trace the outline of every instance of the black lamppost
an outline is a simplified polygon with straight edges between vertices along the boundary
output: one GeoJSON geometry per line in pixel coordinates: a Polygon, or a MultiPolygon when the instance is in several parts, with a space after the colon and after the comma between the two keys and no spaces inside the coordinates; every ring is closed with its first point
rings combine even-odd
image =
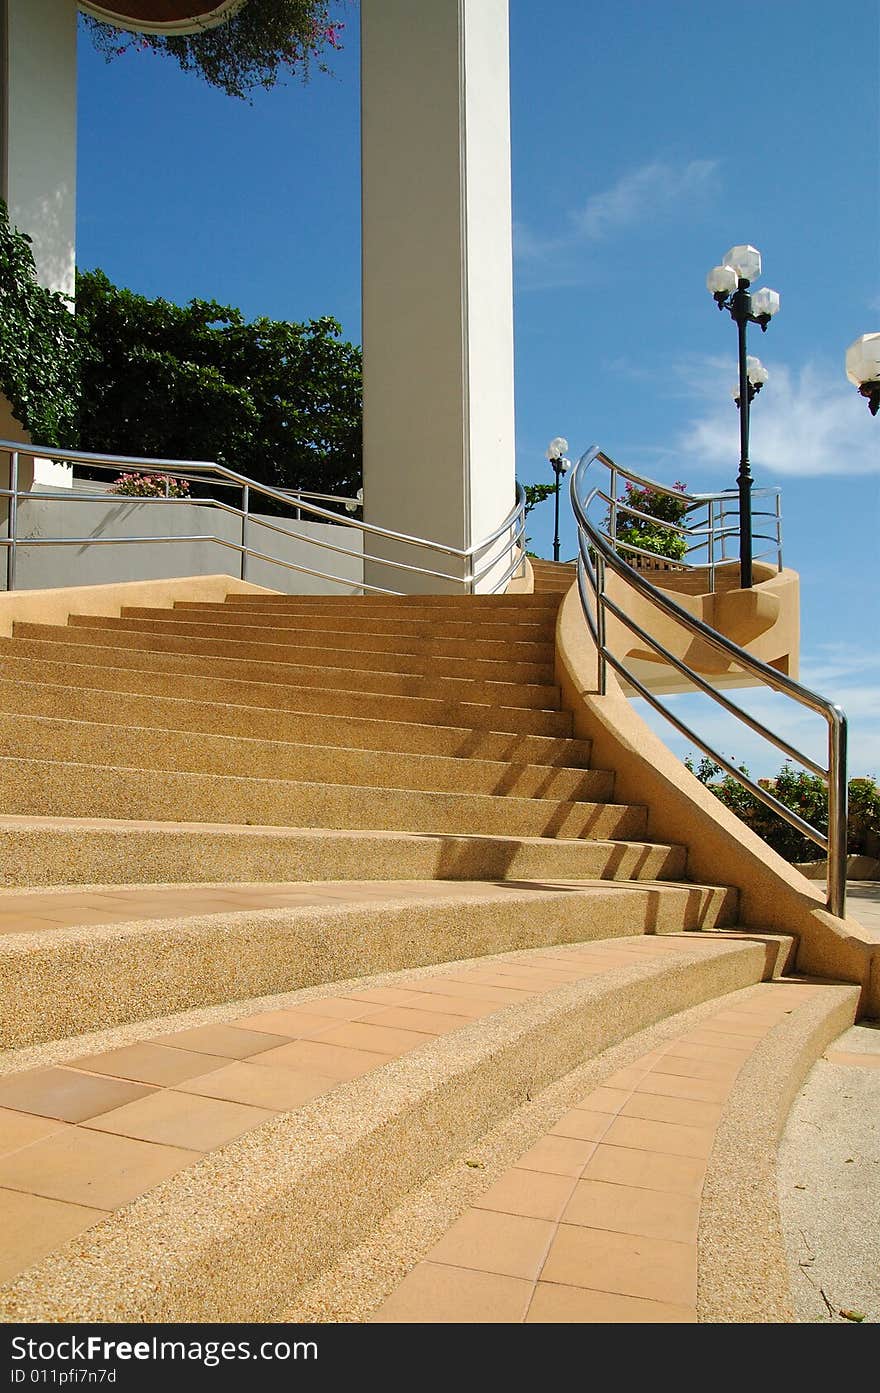
{"type": "Polygon", "coordinates": [[[861,395],[867,398],[869,409],[872,415],[876,416],[880,407],[880,333],[870,333],[862,336],[851,344],[846,353],[846,371],[848,379],[857,387],[861,395]]]}
{"type": "Polygon", "coordinates": [[[737,326],[739,371],[738,388],[735,397],[740,413],[740,460],[738,477],[740,533],[740,584],[743,589],[752,587],[752,535],[751,498],[752,480],[749,458],[749,419],[751,402],[767,378],[766,371],[757,359],[750,359],[747,353],[746,330],[748,322],[759,324],[763,332],[780,306],[780,296],[773,290],[763,288],[752,294],[749,287],[761,272],[761,257],[757,249],[749,245],[731,247],[721,264],[709,272],[706,283],[720,310],[727,308],[737,326]]]}
{"type": "Polygon", "coordinates": [[[571,468],[571,461],[567,458],[565,453],[568,448],[568,441],[561,437],[556,437],[550,443],[546,452],[546,457],[550,463],[555,475],[555,518],[553,552],[553,562],[558,562],[560,558],[559,513],[559,494],[561,477],[571,468]]]}

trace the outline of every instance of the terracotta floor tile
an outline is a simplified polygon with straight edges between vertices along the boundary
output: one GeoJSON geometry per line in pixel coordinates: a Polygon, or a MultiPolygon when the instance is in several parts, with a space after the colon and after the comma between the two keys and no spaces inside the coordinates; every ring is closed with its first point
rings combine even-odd
{"type": "MultiPolygon", "coordinates": [[[[422,994],[447,998],[459,998],[463,1001],[476,1002],[479,1006],[495,1009],[524,999],[523,993],[490,987],[474,982],[460,981],[453,979],[420,979],[417,989],[422,994]]],[[[414,1004],[410,1002],[396,1004],[414,1004]]]]}
{"type": "Polygon", "coordinates": [[[614,1119],[612,1114],[588,1111],[584,1109],[574,1109],[558,1120],[551,1130],[550,1135],[567,1137],[596,1142],[603,1139],[614,1119]]]}
{"type": "Polygon", "coordinates": [[[829,1049],[825,1054],[824,1058],[831,1063],[848,1067],[855,1067],[871,1069],[880,1069],[880,1053],[868,1052],[852,1052],[829,1049]]]}
{"type": "Polygon", "coordinates": [[[182,1083],[177,1091],[238,1103],[275,1112],[295,1109],[313,1097],[330,1092],[339,1084],[337,1079],[309,1072],[245,1061],[226,1062],[221,1069],[182,1083]]]}
{"type": "Polygon", "coordinates": [[[730,1051],[730,1060],[726,1062],[666,1054],[652,1066],[651,1073],[655,1075],[662,1074],[669,1074],[712,1081],[731,1081],[738,1074],[743,1062],[743,1054],[738,1051],[730,1051]]]}
{"type": "Polygon", "coordinates": [[[584,1169],[582,1179],[591,1179],[690,1196],[697,1196],[701,1193],[705,1172],[705,1161],[701,1158],[678,1156],[600,1144],[584,1169]]]}
{"type": "Polygon", "coordinates": [[[752,1051],[750,1047],[740,1048],[726,1044],[717,1039],[698,1041],[688,1038],[674,1042],[666,1052],[666,1058],[673,1059],[677,1058],[703,1060],[723,1064],[729,1064],[736,1061],[743,1062],[752,1051]]]}
{"type": "Polygon", "coordinates": [[[65,1128],[66,1124],[58,1120],[0,1108],[0,1156],[17,1151],[65,1128]]]}
{"type": "Polygon", "coordinates": [[[700,1079],[668,1073],[652,1073],[646,1075],[635,1089],[634,1096],[645,1094],[647,1095],[691,1098],[709,1102],[723,1102],[727,1097],[731,1089],[732,1079],[721,1081],[700,1079]]]}
{"type": "Polygon", "coordinates": [[[638,1091],[633,1093],[622,1109],[621,1115],[666,1122],[702,1127],[715,1127],[723,1112],[721,1104],[694,1099],[655,1095],[638,1091]]]}
{"type": "Polygon", "coordinates": [[[504,1008],[496,1002],[461,996],[448,996],[436,993],[422,995],[418,999],[414,996],[406,1004],[459,1017],[462,1026],[470,1020],[482,1018],[492,1014],[504,1008]]]}
{"type": "Polygon", "coordinates": [[[369,1018],[369,1025],[383,1026],[435,1035],[445,1034],[462,1027],[462,1018],[451,1014],[410,1007],[392,1007],[376,1013],[369,1018]]]}
{"type": "Polygon", "coordinates": [[[742,1013],[734,1011],[725,1011],[705,1022],[705,1027],[711,1029],[717,1029],[727,1033],[738,1034],[751,1038],[760,1038],[768,1032],[769,1024],[765,1021],[757,1021],[747,1013],[742,1013]]]}
{"type": "Polygon", "coordinates": [[[619,1090],[632,1091],[644,1076],[649,1066],[642,1068],[634,1066],[616,1072],[606,1082],[607,1087],[619,1090]]]}
{"type": "Polygon", "coordinates": [[[696,1299],[696,1246],[667,1240],[580,1227],[563,1223],[557,1231],[541,1275],[543,1281],[579,1286],[589,1282],[597,1289],[684,1306],[694,1306],[696,1299]]]}
{"type": "Polygon", "coordinates": [[[261,1031],[253,1031],[223,1024],[203,1026],[153,1037],[149,1043],[167,1045],[177,1048],[230,1058],[247,1058],[275,1046],[288,1043],[288,1037],[281,1035],[276,1037],[261,1031]]]}
{"type": "Polygon", "coordinates": [[[560,1136],[546,1136],[539,1141],[517,1160],[517,1168],[559,1175],[578,1176],[594,1152],[597,1143],[589,1141],[560,1136]]]}
{"type": "Polygon", "coordinates": [[[391,1055],[399,1055],[416,1049],[420,1045],[432,1041],[436,1038],[433,1034],[378,1026],[369,1021],[339,1022],[320,1033],[320,1042],[391,1055]]]}
{"type": "Polygon", "coordinates": [[[708,1157],[714,1143],[715,1126],[692,1126],[622,1115],[613,1120],[603,1139],[607,1145],[644,1150],[677,1156],[708,1157]]]}
{"type": "Polygon", "coordinates": [[[411,1271],[398,1288],[371,1317],[372,1323],[523,1323],[534,1285],[526,1280],[424,1262],[411,1271]]]}
{"type": "Polygon", "coordinates": [[[574,1105],[577,1110],[614,1114],[619,1112],[631,1095],[631,1090],[604,1086],[594,1090],[574,1105]]]}
{"type": "Polygon", "coordinates": [[[504,1174],[500,1180],[481,1196],[473,1202],[473,1207],[546,1220],[554,1221],[558,1220],[571,1195],[576,1182],[574,1176],[566,1176],[513,1168],[504,1174]]]}
{"type": "Polygon", "coordinates": [[[48,1067],[0,1078],[0,1106],[20,1111],[70,1122],[78,1122],[146,1096],[153,1090],[148,1087],[114,1079],[94,1077],[71,1069],[48,1067]]]}
{"type": "Polygon", "coordinates": [[[657,1323],[696,1323],[696,1313],[694,1308],[605,1292],[543,1282],[537,1284],[527,1318],[527,1323],[630,1323],[634,1324],[657,1323]]]}
{"type": "Polygon", "coordinates": [[[335,1010],[319,1011],[317,1002],[313,1010],[301,1007],[264,1012],[237,1019],[234,1028],[274,1034],[278,1036],[292,1039],[299,1038],[336,1023],[340,1020],[356,1019],[369,1016],[377,1010],[375,1004],[349,1002],[345,1004],[348,1014],[335,1010]]]}
{"type": "Polygon", "coordinates": [[[372,1052],[324,1043],[319,1040],[290,1041],[259,1056],[259,1062],[268,1065],[277,1065],[300,1071],[319,1073],[338,1081],[354,1078],[379,1068],[390,1062],[395,1057],[389,1054],[372,1052]]]}
{"type": "Polygon", "coordinates": [[[720,1028],[705,1028],[691,1032],[687,1038],[689,1042],[701,1046],[713,1046],[716,1050],[723,1049],[739,1054],[743,1058],[752,1052],[758,1039],[745,1035],[722,1032],[720,1028]]]}
{"type": "Polygon", "coordinates": [[[228,1058],[147,1043],[139,1043],[71,1061],[71,1066],[89,1072],[160,1086],[170,1086],[228,1064],[228,1058]]]}
{"type": "Polygon", "coordinates": [[[618,1232],[666,1239],[692,1244],[696,1242],[700,1205],[700,1198],[589,1179],[583,1179],[577,1182],[562,1217],[565,1223],[618,1232]]]}
{"type": "Polygon", "coordinates": [[[101,1209],[113,1210],[127,1203],[165,1179],[201,1159],[198,1152],[156,1145],[78,1127],[65,1130],[0,1160],[0,1186],[101,1209]]]}
{"type": "Polygon", "coordinates": [[[426,1261],[532,1280],[536,1279],[543,1264],[554,1230],[554,1223],[540,1219],[484,1209],[470,1209],[463,1214],[426,1256],[426,1261]]]}
{"type": "Polygon", "coordinates": [[[76,1205],[8,1189],[0,1189],[0,1232],[3,1236],[0,1251],[0,1283],[7,1282],[78,1234],[105,1218],[105,1211],[76,1205]]]}
{"type": "Polygon", "coordinates": [[[232,1102],[170,1091],[163,1091],[90,1120],[89,1127],[100,1131],[199,1152],[209,1151],[267,1120],[273,1114],[269,1111],[232,1102]]]}
{"type": "Polygon", "coordinates": [[[433,994],[429,984],[430,979],[419,979],[407,988],[377,988],[361,991],[353,990],[346,999],[355,1004],[385,1006],[402,1005],[424,1005],[424,995],[433,994]]]}

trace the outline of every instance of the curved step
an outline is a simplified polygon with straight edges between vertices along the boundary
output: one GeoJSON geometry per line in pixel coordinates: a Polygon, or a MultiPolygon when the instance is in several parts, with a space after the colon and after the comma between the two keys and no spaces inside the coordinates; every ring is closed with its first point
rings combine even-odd
{"type": "Polygon", "coordinates": [[[762,944],[679,936],[516,955],[400,976],[379,986],[362,982],[284,1002],[262,1001],[188,1031],[183,1021],[153,1022],[149,1036],[96,1037],[32,1055],[33,1073],[10,1071],[0,1083],[0,1105],[15,1116],[16,1148],[0,1160],[0,1198],[19,1229],[18,1248],[0,1306],[18,1320],[282,1320],[297,1292],[348,1247],[366,1237],[386,1212],[521,1104],[580,1064],[664,1017],[760,981],[767,966],[762,944]]]}
{"type": "MultiPolygon", "coordinates": [[[[325,688],[334,685],[322,661],[316,664],[266,657],[235,657],[233,647],[224,641],[183,640],[161,635],[113,635],[114,643],[96,644],[91,630],[16,623],[14,638],[0,638],[0,655],[60,661],[85,662],[94,667],[109,666],[192,676],[230,678],[254,682],[274,682],[297,688],[325,688]],[[134,640],[128,645],[120,641],[122,637],[134,640]]],[[[346,666],[340,686],[349,692],[455,701],[481,701],[534,709],[559,709],[559,688],[551,684],[464,677],[424,676],[417,673],[363,670],[346,666]]]]}
{"type": "Polygon", "coordinates": [[[510,948],[720,927],[734,920],[738,897],[730,889],[663,883],[567,882],[558,883],[384,882],[218,886],[121,887],[3,897],[5,932],[0,933],[0,1018],[4,1022],[0,1048],[60,1038],[87,1030],[251,995],[292,990],[369,971],[390,971],[477,953],[497,953],[510,948]]]}
{"type": "Polygon", "coordinates": [[[613,795],[613,776],[603,771],[484,759],[447,757],[323,744],[323,730],[313,721],[310,743],[181,731],[171,727],[144,728],[124,722],[115,709],[107,712],[106,705],[101,719],[87,721],[0,711],[0,748],[15,752],[16,757],[102,765],[109,755],[129,768],[220,774],[234,770],[237,777],[373,786],[574,801],[603,800],[613,795]]]}
{"type": "Polygon", "coordinates": [[[121,763],[103,766],[63,760],[0,758],[0,800],[7,813],[26,815],[144,818],[154,820],[222,822],[446,833],[477,833],[555,837],[644,837],[647,811],[644,807],[597,802],[352,785],[125,767],[125,748],[106,751],[121,763]]]}
{"type": "MultiPolygon", "coordinates": [[[[585,1090],[552,1128],[472,1201],[371,1315],[375,1322],[655,1323],[792,1321],[776,1196],[775,1151],[790,1101],[815,1058],[857,1012],[857,987],[775,983],[737,994],[677,1036],[649,1050],[595,1088],[585,1090]]],[[[357,1314],[336,1308],[328,1318],[345,1321],[364,1317],[363,1300],[357,1314]]],[[[293,1319],[309,1319],[301,1308],[293,1319]]]]}
{"type": "Polygon", "coordinates": [[[554,737],[571,737],[573,720],[570,711],[538,709],[500,704],[357,692],[336,687],[297,687],[288,683],[218,676],[214,668],[207,676],[194,676],[182,671],[168,672],[115,664],[113,650],[101,666],[85,663],[86,653],[77,648],[74,661],[57,661],[48,652],[43,658],[5,653],[2,667],[6,678],[144,695],[177,698],[298,713],[372,719],[554,737]]]}
{"type": "Polygon", "coordinates": [[[68,676],[83,673],[83,686],[0,678],[0,711],[54,718],[61,712],[68,720],[103,722],[111,712],[115,722],[122,725],[237,736],[249,739],[309,742],[319,729],[322,745],[457,758],[587,768],[590,763],[590,741],[559,736],[485,730],[472,727],[419,724],[418,711],[410,722],[353,714],[349,716],[233,704],[210,700],[209,696],[160,695],[116,690],[109,710],[106,692],[85,684],[90,678],[87,668],[73,668],[68,676]]]}
{"type": "Polygon", "coordinates": [[[139,882],[216,882],[219,873],[232,882],[418,879],[458,880],[577,879],[645,880],[684,879],[687,859],[685,847],[637,841],[593,840],[386,832],[189,823],[0,816],[0,861],[6,883],[22,886],[129,884],[134,876],[139,882]]]}
{"type": "MultiPolygon", "coordinates": [[[[478,627],[466,620],[433,616],[428,619],[366,615],[359,617],[356,608],[334,614],[306,613],[291,614],[278,610],[237,610],[227,605],[179,602],[173,609],[122,606],[120,618],[160,620],[171,625],[193,623],[221,626],[226,633],[241,628],[247,631],[258,631],[266,627],[295,641],[300,634],[307,640],[312,636],[333,637],[341,646],[351,641],[354,635],[366,634],[391,646],[398,642],[488,644],[493,647],[534,649],[553,642],[555,631],[555,614],[535,618],[500,620],[482,617],[478,627]]],[[[70,616],[69,623],[81,623],[81,616],[70,616]]]]}

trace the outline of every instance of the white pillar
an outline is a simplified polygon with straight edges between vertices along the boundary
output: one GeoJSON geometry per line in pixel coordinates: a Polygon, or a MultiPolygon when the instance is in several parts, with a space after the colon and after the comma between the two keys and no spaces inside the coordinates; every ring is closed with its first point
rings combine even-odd
{"type": "MultiPolygon", "coordinates": [[[[366,521],[464,549],[479,541],[501,522],[514,502],[513,338],[508,26],[507,0],[362,0],[363,322],[364,354],[364,492],[366,521]]],[[[368,538],[366,550],[461,577],[470,563],[368,538]]],[[[461,586],[367,563],[366,581],[403,592],[458,590],[461,586]]],[[[489,589],[493,577],[476,588],[489,589]]]]}
{"type": "Polygon", "coordinates": [[[3,0],[0,11],[3,15],[2,152],[2,195],[9,207],[11,223],[30,236],[39,279],[46,287],[74,294],[76,143],[76,56],[77,6],[70,0],[3,0]]]}
{"type": "MultiPolygon", "coordinates": [[[[38,279],[46,287],[73,296],[75,285],[75,226],[77,99],[77,7],[73,0],[0,0],[0,193],[8,206],[11,224],[30,237],[38,279]]],[[[72,469],[41,459],[22,461],[21,486],[71,486],[72,469]]],[[[13,419],[5,399],[0,401],[0,430],[7,438],[28,439],[25,429],[13,419]]],[[[5,458],[0,463],[4,479],[8,468],[5,458]]]]}

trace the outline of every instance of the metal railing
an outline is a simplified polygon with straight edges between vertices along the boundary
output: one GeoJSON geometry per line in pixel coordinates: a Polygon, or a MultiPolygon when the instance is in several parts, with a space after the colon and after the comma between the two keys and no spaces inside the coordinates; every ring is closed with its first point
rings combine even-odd
{"type": "MultiPolygon", "coordinates": [[[[607,508],[608,538],[617,552],[656,561],[657,554],[621,537],[620,532],[628,519],[643,521],[681,541],[681,556],[674,559],[673,566],[683,569],[707,569],[708,592],[715,592],[717,567],[739,562],[739,496],[737,490],[692,494],[660,484],[608,460],[609,479],[607,489],[600,488],[596,496],[607,508]],[[619,493],[621,482],[638,490],[646,489],[683,505],[685,522],[675,523],[645,512],[630,503],[619,493]]],[[[753,530],[753,541],[769,544],[763,551],[753,554],[753,561],[773,557],[779,572],[783,569],[782,540],[781,491],[774,488],[752,489],[752,498],[769,506],[752,510],[752,517],[765,531],[753,530]]]]}
{"type": "Polygon", "coordinates": [[[215,462],[150,459],[99,454],[37,446],[0,439],[0,456],[9,458],[9,487],[0,488],[0,497],[8,500],[7,534],[0,537],[0,547],[6,548],[6,589],[15,590],[18,553],[24,547],[113,546],[210,542],[240,554],[240,578],[246,579],[249,558],[361,592],[393,595],[401,592],[272,555],[248,545],[255,527],[361,563],[373,563],[398,571],[457,584],[466,592],[473,592],[480,580],[493,575],[490,593],[498,593],[524,565],[525,494],[517,483],[514,505],[501,523],[485,538],[465,549],[381,527],[322,506],[317,500],[360,507],[360,500],[296,490],[282,490],[256,481],[215,462]],[[22,500],[119,505],[125,502],[147,503],[163,508],[185,505],[209,508],[240,519],[240,541],[214,534],[60,537],[20,536],[19,505],[22,500]],[[165,476],[169,479],[237,489],[242,497],[240,508],[212,497],[170,496],[170,484],[164,496],[151,497],[104,492],[77,493],[75,489],[60,488],[50,491],[20,488],[20,458],[41,459],[102,471],[165,476]],[[299,532],[252,511],[253,496],[266,498],[293,511],[295,521],[302,521],[303,515],[357,532],[365,539],[376,538],[465,562],[463,575],[342,546],[330,540],[299,532]]]}
{"type": "MultiPolygon", "coordinates": [[[[683,735],[760,801],[827,853],[827,909],[837,917],[845,916],[847,832],[846,716],[840,707],[761,661],[699,619],[650,582],[620,554],[612,511],[603,521],[607,531],[589,514],[610,501],[597,473],[602,467],[616,480],[621,476],[665,494],[673,491],[620,468],[595,445],[581,457],[571,475],[570,494],[578,530],[577,584],[584,616],[597,647],[599,693],[606,693],[608,665],[683,735]],[[771,790],[751,779],[670,710],[607,645],[607,615],[611,615],[639,640],[731,715],[824,781],[828,791],[828,827],[825,833],[782,803],[771,790]],[[611,570],[626,586],[692,635],[706,642],[750,677],[823,717],[827,724],[827,767],[820,765],[738,706],[635,620],[606,591],[606,571],[611,570]]],[[[700,496],[717,501],[719,495],[700,496]]],[[[616,485],[612,483],[610,494],[616,495],[616,485]]]]}

